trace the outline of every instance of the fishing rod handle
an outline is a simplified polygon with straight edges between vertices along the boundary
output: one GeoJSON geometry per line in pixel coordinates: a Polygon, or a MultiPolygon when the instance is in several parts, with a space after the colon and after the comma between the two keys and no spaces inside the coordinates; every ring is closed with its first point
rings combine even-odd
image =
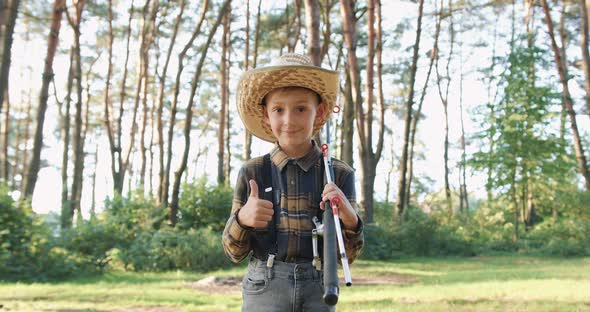
{"type": "Polygon", "coordinates": [[[338,268],[337,243],[335,223],[331,221],[333,217],[329,201],[325,202],[326,208],[323,214],[324,226],[323,247],[324,274],[323,278],[324,284],[324,290],[323,299],[326,304],[332,306],[336,304],[338,300],[339,291],[337,269],[338,268]]]}

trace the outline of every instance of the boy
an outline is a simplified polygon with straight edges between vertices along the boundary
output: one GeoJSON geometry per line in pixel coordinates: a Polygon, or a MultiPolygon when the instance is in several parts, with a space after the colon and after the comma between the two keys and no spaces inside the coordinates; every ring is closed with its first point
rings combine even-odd
{"type": "Polygon", "coordinates": [[[313,216],[321,219],[324,202],[338,196],[341,200],[339,211],[347,256],[351,263],[358,256],[363,245],[363,224],[355,209],[354,170],[340,160],[333,160],[334,174],[334,183],[324,185],[324,173],[322,153],[312,137],[321,129],[335,106],[339,73],[313,66],[307,56],[296,54],[284,54],[275,65],[254,69],[243,74],[238,87],[238,111],[247,129],[261,139],[276,143],[271,152],[263,157],[253,158],[244,164],[238,175],[231,212],[223,233],[223,244],[226,255],[237,264],[252,253],[247,274],[243,280],[243,311],[329,311],[329,306],[323,302],[322,273],[316,270],[312,264],[313,256],[312,244],[313,216]]]}

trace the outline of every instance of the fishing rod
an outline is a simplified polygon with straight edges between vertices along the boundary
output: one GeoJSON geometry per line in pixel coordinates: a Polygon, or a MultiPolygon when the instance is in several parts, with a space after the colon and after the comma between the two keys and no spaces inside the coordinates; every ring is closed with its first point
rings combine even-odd
{"type": "MultiPolygon", "coordinates": [[[[319,224],[316,217],[313,222],[317,225],[312,234],[314,237],[314,264],[318,267],[317,240],[317,235],[323,235],[324,293],[323,298],[325,303],[332,306],[336,304],[338,300],[339,291],[337,270],[338,266],[338,251],[339,253],[345,278],[346,286],[352,286],[352,280],[348,261],[344,245],[338,210],[342,201],[340,197],[337,197],[325,202],[325,209],[323,215],[323,224],[319,224]]],[[[326,183],[332,183],[334,178],[334,173],[332,163],[330,156],[330,119],[328,119],[325,125],[326,143],[321,145],[324,163],[326,183]]],[[[333,113],[340,112],[340,107],[336,106],[333,113]]]]}

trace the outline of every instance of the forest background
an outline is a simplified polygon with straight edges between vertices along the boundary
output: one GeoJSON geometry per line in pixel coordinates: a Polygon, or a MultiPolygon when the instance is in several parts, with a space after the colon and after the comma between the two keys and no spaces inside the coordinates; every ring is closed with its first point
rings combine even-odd
{"type": "Polygon", "coordinates": [[[590,255],[590,153],[590,59],[588,52],[588,1],[452,1],[311,1],[163,1],[147,0],[111,1],[57,0],[49,2],[8,0],[2,2],[0,102],[0,182],[0,279],[57,279],[112,269],[160,271],[178,269],[204,271],[227,266],[220,244],[220,232],[229,214],[236,173],[245,160],[262,155],[272,146],[246,133],[235,109],[235,87],[243,70],[265,65],[284,52],[307,53],[315,63],[341,72],[340,112],[333,115],[333,155],[356,167],[359,211],[367,225],[364,259],[387,259],[417,255],[473,255],[508,252],[577,256],[590,255]]]}

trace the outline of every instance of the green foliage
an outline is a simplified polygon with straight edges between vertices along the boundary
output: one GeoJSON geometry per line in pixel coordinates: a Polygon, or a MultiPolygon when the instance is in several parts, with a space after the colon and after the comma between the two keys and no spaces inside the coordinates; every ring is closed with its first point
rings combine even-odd
{"type": "Polygon", "coordinates": [[[547,221],[534,227],[523,239],[526,249],[532,251],[537,251],[543,254],[558,256],[586,256],[590,255],[590,224],[584,221],[571,219],[553,222],[553,220],[547,221]]]}
{"type": "Polygon", "coordinates": [[[41,281],[61,279],[87,272],[88,268],[87,263],[76,255],[61,247],[47,225],[34,213],[26,202],[14,202],[5,189],[0,189],[0,280],[41,281]]]}
{"type": "Polygon", "coordinates": [[[107,223],[96,220],[86,221],[74,228],[63,230],[60,244],[65,250],[74,255],[87,267],[89,272],[103,272],[106,266],[112,260],[109,254],[110,250],[121,244],[122,238],[112,225],[107,223]]]}
{"type": "Polygon", "coordinates": [[[34,242],[33,240],[35,227],[33,225],[35,221],[30,207],[24,205],[20,206],[11,199],[6,188],[0,189],[0,264],[0,278],[8,278],[15,277],[19,275],[30,275],[35,269],[32,263],[35,256],[33,249],[34,242]]]}
{"type": "Polygon", "coordinates": [[[233,189],[227,186],[208,186],[205,178],[199,180],[194,184],[184,184],[179,199],[179,208],[180,214],[177,226],[184,230],[208,227],[214,230],[222,231],[228,216],[228,212],[232,204],[233,193],[233,189]]]}
{"type": "MultiPolygon", "coordinates": [[[[455,224],[448,225],[442,222],[440,216],[431,216],[414,207],[409,207],[401,223],[395,221],[372,224],[365,226],[365,245],[361,258],[375,260],[397,258],[403,256],[440,256],[445,255],[468,256],[474,255],[475,251],[467,233],[456,230],[455,224]]],[[[386,205],[378,202],[375,206],[376,216],[386,215],[385,210],[386,205]]],[[[393,211],[393,205],[390,205],[390,211],[393,211]]]]}
{"type": "Polygon", "coordinates": [[[118,251],[117,256],[119,260],[127,264],[127,268],[137,271],[189,270],[202,272],[228,266],[231,263],[225,257],[221,243],[221,237],[220,233],[208,229],[204,229],[184,231],[180,229],[165,227],[153,233],[144,232],[139,234],[128,249],[118,251]]]}
{"type": "Polygon", "coordinates": [[[118,237],[111,237],[113,243],[110,250],[105,246],[103,254],[111,257],[114,261],[113,266],[136,271],[162,271],[176,269],[203,271],[228,265],[220,241],[221,235],[220,230],[225,222],[227,210],[231,203],[231,189],[220,187],[208,187],[203,179],[194,185],[184,185],[179,205],[180,215],[178,224],[173,228],[163,222],[167,215],[166,211],[158,208],[154,201],[143,196],[141,191],[134,194],[130,198],[116,197],[107,204],[105,223],[118,237]]]}

